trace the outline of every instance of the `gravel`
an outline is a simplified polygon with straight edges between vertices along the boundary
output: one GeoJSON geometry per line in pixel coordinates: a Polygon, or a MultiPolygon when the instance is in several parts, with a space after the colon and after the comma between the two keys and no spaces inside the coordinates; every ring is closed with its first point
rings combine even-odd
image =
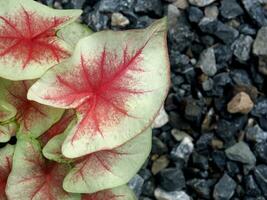
{"type": "Polygon", "coordinates": [[[138,174],[130,181],[130,185],[134,190],[140,200],[197,200],[201,199],[228,200],[263,200],[267,199],[267,93],[266,86],[267,64],[267,23],[266,0],[141,0],[41,0],[47,5],[58,8],[82,8],[84,12],[81,21],[96,31],[109,29],[120,30],[135,28],[144,28],[163,16],[168,16],[169,27],[168,36],[168,47],[170,58],[172,84],[164,106],[164,112],[156,123],[153,129],[153,142],[151,155],[138,174]],[[229,109],[228,103],[234,100],[236,100],[229,109]]]}

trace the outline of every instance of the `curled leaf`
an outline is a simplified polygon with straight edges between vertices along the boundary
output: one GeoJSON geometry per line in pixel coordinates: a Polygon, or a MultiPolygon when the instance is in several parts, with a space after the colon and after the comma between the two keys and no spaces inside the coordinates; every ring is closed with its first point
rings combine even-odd
{"type": "Polygon", "coordinates": [[[0,77],[13,80],[17,80],[34,79],[39,77],[48,69],[70,56],[71,50],[67,43],[60,39],[56,35],[56,31],[62,27],[78,18],[81,13],[81,10],[55,10],[31,0],[13,0],[3,1],[0,2],[0,77]]]}
{"type": "MultiPolygon", "coordinates": [[[[74,166],[64,179],[63,186],[66,191],[77,193],[92,193],[109,188],[113,188],[126,183],[135,175],[145,161],[151,149],[151,130],[150,128],[139,135],[120,146],[114,149],[95,152],[85,156],[71,160],[63,156],[61,152],[61,145],[65,138],[68,131],[67,128],[64,134],[58,135],[51,139],[44,148],[43,151],[44,156],[52,160],[59,162],[72,162],[74,166]]],[[[68,128],[69,129],[73,126],[73,122],[68,128]]]]}
{"type": "Polygon", "coordinates": [[[98,193],[90,194],[86,194],[82,196],[82,200],[137,200],[137,199],[132,190],[131,190],[125,185],[111,189],[106,190],[97,192],[98,193]]]}
{"type": "Polygon", "coordinates": [[[16,108],[17,112],[15,118],[19,125],[19,133],[30,134],[34,137],[38,137],[39,136],[52,126],[55,122],[59,120],[61,116],[64,111],[61,109],[57,109],[39,104],[33,101],[28,100],[27,97],[28,88],[33,84],[33,81],[18,81],[14,82],[2,79],[0,79],[0,97],[11,104],[12,106],[16,108]]]}
{"type": "Polygon", "coordinates": [[[7,180],[11,170],[12,166],[12,161],[14,150],[14,146],[8,144],[4,147],[0,149],[0,199],[3,200],[7,200],[6,192],[5,192],[7,180]]]}
{"type": "Polygon", "coordinates": [[[23,137],[18,140],[13,159],[13,167],[8,179],[6,189],[6,193],[9,199],[16,200],[21,200],[22,198],[26,200],[45,200],[43,199],[52,200],[62,199],[67,200],[78,200],[80,199],[79,195],[71,194],[64,191],[62,187],[62,182],[64,177],[69,169],[67,165],[63,165],[45,160],[42,156],[41,152],[41,148],[39,144],[36,140],[23,137]]]}
{"type": "Polygon", "coordinates": [[[15,107],[9,103],[5,101],[0,100],[0,122],[4,122],[14,117],[15,117],[16,113],[17,112],[15,107]]]}
{"type": "Polygon", "coordinates": [[[94,152],[105,149],[111,149],[123,143],[144,131],[152,123],[160,108],[167,94],[169,83],[169,64],[166,43],[166,18],[156,22],[148,28],[143,30],[136,30],[120,32],[106,31],[95,33],[81,40],[78,43],[72,57],[66,61],[58,65],[50,70],[29,89],[28,98],[43,104],[61,108],[74,108],[78,115],[78,124],[72,128],[63,145],[62,150],[65,156],[71,158],[79,157],[94,152]]]}
{"type": "Polygon", "coordinates": [[[9,141],[11,137],[15,135],[17,130],[17,124],[15,122],[11,122],[6,124],[0,125],[0,142],[3,143],[7,142],[9,141]]]}

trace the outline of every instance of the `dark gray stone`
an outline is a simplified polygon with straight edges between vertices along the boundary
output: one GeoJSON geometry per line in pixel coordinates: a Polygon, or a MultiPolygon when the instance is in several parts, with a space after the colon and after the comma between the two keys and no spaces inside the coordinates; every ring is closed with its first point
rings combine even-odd
{"type": "Polygon", "coordinates": [[[214,35],[223,41],[224,43],[229,44],[230,44],[238,37],[239,33],[237,30],[232,27],[221,22],[221,21],[205,17],[199,22],[199,26],[202,32],[207,33],[214,35]]]}
{"type": "Polygon", "coordinates": [[[251,112],[252,115],[258,117],[267,116],[267,98],[260,98],[262,99],[258,99],[254,106],[253,110],[251,112]]]}
{"type": "Polygon", "coordinates": [[[266,13],[264,8],[261,4],[259,0],[242,0],[242,2],[246,10],[251,18],[256,21],[259,26],[267,26],[267,20],[266,13]]]}
{"type": "Polygon", "coordinates": [[[262,192],[265,197],[267,197],[267,166],[265,165],[260,165],[256,166],[256,167],[254,171],[255,178],[257,183],[261,189],[262,192]]]}
{"type": "Polygon", "coordinates": [[[178,191],[184,188],[185,188],[185,180],[183,172],[178,168],[168,168],[160,171],[158,176],[159,180],[159,184],[161,187],[162,188],[167,191],[173,191],[177,190],[178,191]]]}
{"type": "Polygon", "coordinates": [[[234,194],[235,189],[236,187],[236,183],[229,175],[225,174],[224,174],[219,181],[215,186],[214,188],[213,195],[214,200],[229,200],[234,194]]]}
{"type": "Polygon", "coordinates": [[[214,50],[213,48],[208,48],[201,53],[198,64],[197,64],[206,75],[211,76],[215,75],[217,71],[216,62],[216,60],[214,50]]]}
{"type": "Polygon", "coordinates": [[[241,141],[226,149],[225,151],[227,158],[231,160],[240,162],[244,164],[255,165],[256,161],[256,159],[254,155],[247,144],[245,142],[241,141]]]}
{"type": "Polygon", "coordinates": [[[254,152],[258,160],[266,164],[267,164],[267,145],[265,140],[264,142],[258,143],[256,144],[254,148],[254,152]]]}
{"type": "Polygon", "coordinates": [[[263,27],[258,31],[257,36],[254,42],[253,47],[253,52],[255,55],[262,56],[267,55],[267,27],[263,27]]]}
{"type": "Polygon", "coordinates": [[[189,158],[189,157],[193,151],[194,147],[194,145],[192,141],[192,140],[187,137],[185,137],[179,145],[177,145],[172,149],[171,154],[172,158],[177,159],[181,159],[185,160],[186,163],[189,158]]]}
{"type": "Polygon", "coordinates": [[[247,195],[256,197],[261,195],[261,192],[259,188],[252,175],[248,175],[250,176],[246,176],[244,179],[245,185],[245,191],[247,195]]]}
{"type": "Polygon", "coordinates": [[[161,17],[162,15],[162,8],[163,8],[162,4],[160,0],[149,0],[151,1],[143,0],[137,0],[136,4],[135,5],[134,10],[136,13],[147,14],[152,16],[156,16],[161,17]]]}
{"type": "Polygon", "coordinates": [[[144,179],[140,176],[138,174],[136,175],[129,181],[128,186],[133,190],[137,197],[139,197],[140,196],[142,192],[142,188],[144,183],[144,179]]]}
{"type": "Polygon", "coordinates": [[[253,38],[251,36],[241,35],[240,35],[238,39],[233,43],[234,54],[240,62],[244,62],[248,60],[250,57],[251,48],[253,43],[253,38]]]}
{"type": "Polygon", "coordinates": [[[199,23],[200,21],[204,15],[201,9],[197,8],[199,7],[190,6],[188,10],[189,20],[191,22],[195,23],[199,23]]]}
{"type": "Polygon", "coordinates": [[[187,185],[193,189],[199,196],[200,197],[202,197],[206,199],[210,199],[211,187],[214,183],[215,182],[211,180],[201,179],[195,179],[197,178],[187,181],[187,185]]]}
{"type": "Polygon", "coordinates": [[[189,0],[189,3],[196,6],[200,7],[204,7],[216,1],[217,0],[189,0]]]}
{"type": "Polygon", "coordinates": [[[242,8],[236,1],[237,0],[223,0],[221,3],[220,11],[222,16],[228,19],[231,19],[243,14],[244,12],[242,8]]]}
{"type": "Polygon", "coordinates": [[[174,191],[170,192],[162,190],[161,188],[157,188],[155,191],[155,196],[157,200],[191,200],[191,198],[183,191],[174,191]]]}
{"type": "Polygon", "coordinates": [[[267,140],[267,132],[261,129],[259,125],[254,125],[256,126],[250,127],[246,130],[246,138],[249,142],[250,141],[258,143],[263,142],[267,140]]]}

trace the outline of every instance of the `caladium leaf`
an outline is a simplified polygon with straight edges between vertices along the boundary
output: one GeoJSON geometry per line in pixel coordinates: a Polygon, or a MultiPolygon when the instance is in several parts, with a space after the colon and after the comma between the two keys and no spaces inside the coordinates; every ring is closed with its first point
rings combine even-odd
{"type": "Polygon", "coordinates": [[[11,122],[6,124],[0,125],[0,142],[3,143],[7,142],[9,141],[11,137],[15,135],[17,130],[17,124],[15,122],[11,122]]]}
{"type": "Polygon", "coordinates": [[[59,120],[64,111],[65,110],[50,107],[39,104],[33,101],[28,100],[27,97],[28,88],[33,84],[33,81],[16,81],[16,82],[0,79],[0,98],[8,102],[16,108],[17,112],[15,118],[19,125],[19,132],[24,134],[29,133],[34,137],[38,137],[52,126],[55,122],[59,120]]]}
{"type": "Polygon", "coordinates": [[[79,40],[92,34],[93,32],[88,26],[81,24],[77,22],[74,22],[60,29],[57,33],[58,37],[60,38],[71,45],[73,47],[75,47],[79,40]]]}
{"type": "Polygon", "coordinates": [[[65,62],[63,62],[50,70],[29,89],[28,98],[43,104],[61,108],[75,108],[78,114],[78,123],[70,132],[63,145],[62,150],[64,155],[70,158],[79,157],[99,150],[114,148],[144,131],[153,121],[165,99],[169,85],[169,64],[166,43],[166,18],[156,22],[148,28],[144,30],[136,30],[120,32],[106,31],[93,34],[79,41],[72,57],[65,62]]]}
{"type": "Polygon", "coordinates": [[[0,3],[0,77],[13,80],[17,80],[34,79],[40,77],[45,71],[69,56],[71,51],[69,45],[62,40],[56,37],[56,31],[67,24],[72,22],[80,16],[81,12],[80,10],[55,10],[31,0],[1,0],[0,3]]]}
{"type": "MultiPolygon", "coordinates": [[[[109,188],[113,188],[126,183],[135,175],[145,161],[151,149],[151,127],[145,131],[124,144],[112,150],[104,150],[97,152],[72,160],[74,164],[74,168],[69,172],[64,180],[63,185],[64,189],[69,192],[80,193],[92,193],[109,188]]],[[[60,162],[70,162],[71,160],[64,157],[61,153],[61,145],[68,131],[66,130],[64,134],[58,135],[51,139],[43,149],[43,154],[48,158],[60,162]]],[[[72,126],[71,124],[68,129],[72,126]]]]}
{"type": "Polygon", "coordinates": [[[117,187],[115,188],[102,191],[92,194],[86,194],[82,196],[82,200],[137,200],[137,199],[135,195],[131,189],[125,185],[123,186],[117,187]]]}
{"type": "Polygon", "coordinates": [[[0,122],[4,122],[14,117],[15,117],[16,113],[17,112],[15,107],[7,102],[5,101],[1,101],[0,99],[0,122]]]}
{"type": "Polygon", "coordinates": [[[13,165],[12,170],[8,178],[6,189],[6,193],[9,199],[16,200],[21,200],[22,198],[26,200],[42,200],[40,199],[55,200],[61,199],[68,200],[79,200],[80,196],[78,195],[70,194],[64,191],[62,187],[62,182],[64,177],[68,171],[69,167],[67,165],[63,165],[53,162],[48,161],[43,158],[41,152],[41,146],[36,140],[24,137],[21,137],[18,141],[16,147],[13,159],[13,165]]]}
{"type": "Polygon", "coordinates": [[[3,200],[7,200],[7,197],[5,192],[6,184],[7,180],[11,170],[12,166],[12,161],[14,150],[14,146],[8,144],[4,147],[0,149],[0,199],[3,200]]]}
{"type": "Polygon", "coordinates": [[[49,140],[55,136],[63,133],[70,123],[76,116],[74,111],[72,110],[66,110],[59,121],[57,122],[51,127],[43,134],[39,138],[42,144],[45,145],[49,140]]]}

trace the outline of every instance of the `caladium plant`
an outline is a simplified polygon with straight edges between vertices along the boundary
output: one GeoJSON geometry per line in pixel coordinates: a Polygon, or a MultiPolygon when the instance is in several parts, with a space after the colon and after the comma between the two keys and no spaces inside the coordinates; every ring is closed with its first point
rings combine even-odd
{"type": "Polygon", "coordinates": [[[81,24],[76,20],[83,11],[77,10],[55,10],[31,0],[0,0],[0,146],[5,146],[0,149],[0,199],[21,200],[69,200],[136,200],[134,193],[125,185],[140,169],[148,156],[151,148],[151,126],[167,95],[169,84],[169,64],[166,40],[166,18],[155,21],[150,27],[140,30],[116,31],[105,31],[94,33],[86,26],[81,24]]]}

